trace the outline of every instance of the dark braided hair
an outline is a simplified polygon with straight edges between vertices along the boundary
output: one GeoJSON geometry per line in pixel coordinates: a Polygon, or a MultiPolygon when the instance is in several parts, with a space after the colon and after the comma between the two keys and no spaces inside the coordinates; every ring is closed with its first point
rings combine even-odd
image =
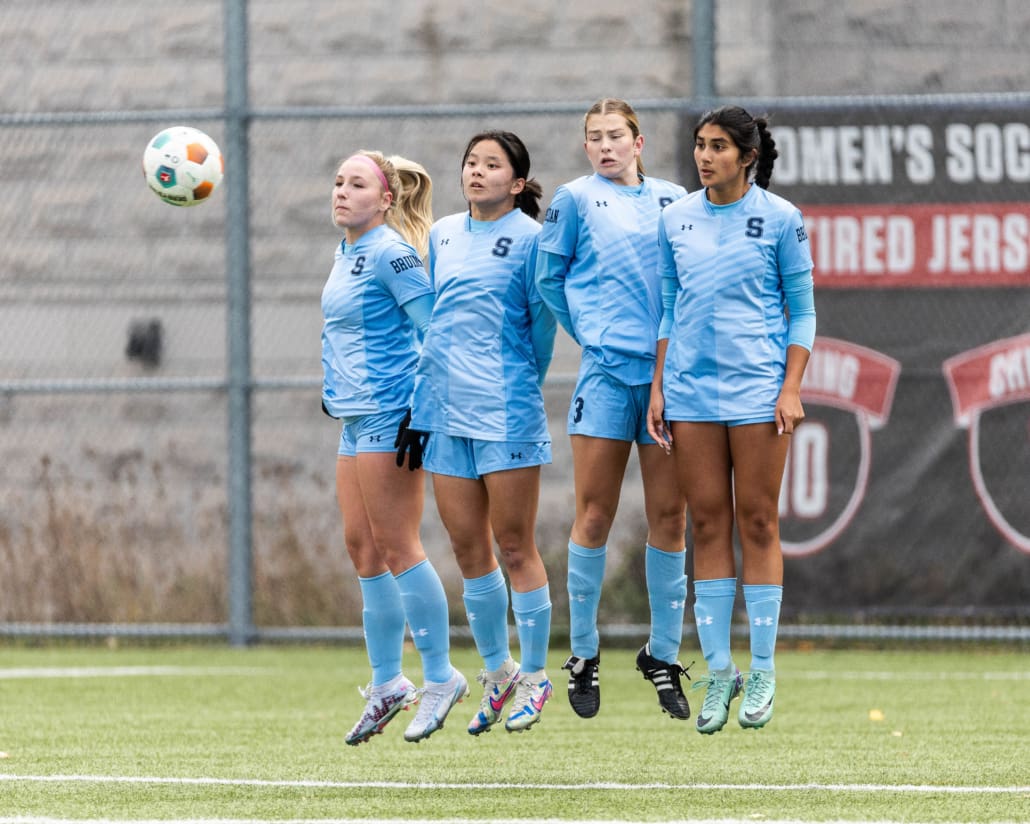
{"type": "Polygon", "coordinates": [[[709,124],[722,127],[743,155],[749,155],[753,150],[757,151],[756,159],[748,170],[749,177],[758,186],[768,190],[775,160],[779,155],[769,128],[767,116],[752,117],[748,112],[739,106],[727,105],[705,113],[695,128],[694,135],[695,141],[700,128],[709,124]]]}

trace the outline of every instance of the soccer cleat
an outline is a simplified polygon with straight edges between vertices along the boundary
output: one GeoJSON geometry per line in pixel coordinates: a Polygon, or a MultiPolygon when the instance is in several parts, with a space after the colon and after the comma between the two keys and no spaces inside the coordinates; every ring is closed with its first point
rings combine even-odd
{"type": "Polygon", "coordinates": [[[515,693],[521,671],[518,665],[509,659],[508,666],[508,675],[498,680],[491,679],[490,674],[485,670],[481,671],[477,677],[477,681],[483,685],[484,691],[478,712],[468,725],[468,732],[473,735],[478,735],[488,730],[500,720],[503,708],[515,693]]]}
{"type": "Polygon", "coordinates": [[[772,718],[775,693],[775,673],[770,671],[752,670],[749,675],[738,715],[738,720],[741,727],[748,728],[761,728],[772,718]]]}
{"type": "Polygon", "coordinates": [[[705,734],[712,734],[722,729],[728,720],[729,706],[731,701],[740,694],[743,681],[740,671],[735,668],[733,674],[727,677],[719,677],[710,673],[708,677],[699,681],[695,684],[694,689],[707,685],[707,690],[702,707],[697,716],[696,725],[699,732],[705,734]]]}
{"type": "Polygon", "coordinates": [[[469,692],[467,681],[463,675],[453,668],[451,679],[443,683],[427,683],[420,691],[420,704],[415,717],[404,732],[404,739],[409,742],[418,742],[428,737],[437,730],[442,728],[447,715],[454,706],[468,696],[469,692]]]}
{"type": "Polygon", "coordinates": [[[416,687],[407,679],[402,676],[394,688],[384,685],[377,687],[370,683],[364,688],[359,688],[359,692],[367,701],[363,714],[345,738],[346,744],[355,746],[369,740],[373,735],[380,734],[388,723],[399,712],[408,708],[417,698],[416,687]]]}
{"type": "Polygon", "coordinates": [[[680,662],[668,663],[653,657],[650,653],[649,642],[639,650],[636,660],[636,669],[642,673],[644,679],[651,681],[655,687],[662,710],[675,719],[685,720],[690,717],[690,709],[681,684],[681,676],[686,676],[689,682],[690,676],[680,662]]]}
{"type": "Polygon", "coordinates": [[[597,714],[600,704],[600,695],[598,671],[599,667],[599,655],[588,659],[570,656],[564,664],[562,668],[570,671],[568,686],[568,695],[570,704],[578,716],[589,719],[597,714]]]}
{"type": "Polygon", "coordinates": [[[524,674],[518,679],[514,701],[505,726],[507,732],[520,732],[528,729],[540,720],[540,716],[544,705],[551,696],[553,691],[552,685],[543,671],[532,674],[524,674]]]}

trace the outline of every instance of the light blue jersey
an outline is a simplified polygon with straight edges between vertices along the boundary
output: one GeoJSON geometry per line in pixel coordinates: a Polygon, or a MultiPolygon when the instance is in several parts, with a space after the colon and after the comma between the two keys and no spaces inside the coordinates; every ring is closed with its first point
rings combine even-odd
{"type": "Polygon", "coordinates": [[[659,228],[660,275],[678,281],[663,377],[666,420],[736,422],[758,418],[772,420],[785,372],[788,329],[784,280],[813,269],[810,247],[800,211],[784,199],[753,184],[741,199],[729,205],[712,205],[703,190],[690,195],[664,210],[659,228]]]}
{"type": "Polygon", "coordinates": [[[537,278],[541,293],[560,320],[565,312],[583,351],[583,361],[593,361],[608,374],[629,386],[649,383],[653,375],[657,334],[662,309],[660,280],[657,274],[657,224],[662,208],[686,194],[684,187],[661,179],[645,177],[639,186],[618,186],[597,173],[571,181],[557,189],[547,213],[540,240],[540,251],[561,256],[569,263],[562,283],[560,274],[538,267],[537,278]]]}
{"type": "MultiPolygon", "coordinates": [[[[540,375],[533,343],[533,305],[542,303],[533,279],[540,225],[518,208],[496,221],[472,221],[468,213],[453,214],[437,221],[430,232],[429,267],[436,298],[416,377],[411,428],[488,441],[550,442],[539,379],[540,375]]],[[[553,341],[553,321],[548,317],[553,341]]]]}
{"type": "Polygon", "coordinates": [[[322,294],[323,329],[322,333],[323,401],[331,416],[346,419],[377,412],[407,408],[410,404],[415,370],[418,362],[418,347],[415,326],[401,306],[432,291],[428,275],[417,252],[392,227],[381,225],[367,232],[352,246],[342,243],[337,249],[333,267],[322,294]]]}

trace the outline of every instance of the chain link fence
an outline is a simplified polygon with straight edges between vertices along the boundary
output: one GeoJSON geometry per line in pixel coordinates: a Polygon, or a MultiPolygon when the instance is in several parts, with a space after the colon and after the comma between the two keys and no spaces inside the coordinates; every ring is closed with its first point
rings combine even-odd
{"type": "MultiPolygon", "coordinates": [[[[487,127],[509,128],[525,140],[546,199],[557,185],[587,171],[580,140],[581,118],[592,97],[568,102],[432,105],[331,105],[297,79],[280,97],[261,90],[275,85],[271,59],[285,48],[302,49],[287,29],[271,40],[268,25],[252,30],[250,76],[253,97],[244,117],[249,151],[247,214],[227,214],[225,190],[197,208],[176,209],[154,198],[140,179],[140,157],[153,133],[183,121],[207,131],[224,148],[228,119],[223,58],[225,35],[221,2],[180,2],[179,11],[131,2],[33,3],[14,1],[0,10],[3,98],[0,107],[0,390],[0,634],[226,636],[230,606],[231,449],[228,407],[227,221],[244,221],[249,245],[252,553],[251,616],[255,638],[360,638],[360,594],[343,546],[333,487],[338,426],[319,412],[321,293],[339,237],[328,210],[332,176],[341,158],[359,148],[378,148],[420,160],[434,176],[436,216],[463,209],[459,186],[460,152],[470,134],[487,127]],[[52,68],[42,65],[60,40],[67,50],[52,68]]],[[[579,353],[562,335],[546,389],[555,461],[545,472],[537,536],[549,570],[557,625],[565,614],[565,550],[574,504],[564,418],[579,353]]],[[[638,634],[648,617],[641,547],[646,530],[635,462],[631,462],[610,556],[604,606],[609,635],[638,634]]],[[[644,155],[649,174],[685,182],[691,175],[686,121],[699,110],[689,98],[626,93],[642,118],[647,141],[644,155]]],[[[1026,611],[937,603],[875,616],[869,622],[883,625],[908,614],[914,624],[935,623],[937,637],[1027,639],[1026,611]]],[[[428,496],[423,539],[446,584],[456,627],[463,627],[461,580],[428,496]]],[[[855,636],[820,610],[807,626],[803,616],[783,635],[855,636]]],[[[374,77],[336,78],[313,67],[312,87],[359,84],[365,97],[374,77]]],[[[999,543],[980,523],[970,523],[968,542],[999,543]]],[[[327,4],[297,3],[297,13],[319,20],[327,4]]],[[[644,86],[664,55],[643,56],[644,86]]],[[[858,316],[842,309],[841,328],[851,328],[858,316]]],[[[1017,580],[1027,581],[1027,564],[1017,560],[1017,580]]],[[[849,609],[842,620],[853,625],[858,611],[849,609]]],[[[755,101],[771,110],[784,101],[755,101]]],[[[927,637],[917,625],[907,637],[927,637]]]]}

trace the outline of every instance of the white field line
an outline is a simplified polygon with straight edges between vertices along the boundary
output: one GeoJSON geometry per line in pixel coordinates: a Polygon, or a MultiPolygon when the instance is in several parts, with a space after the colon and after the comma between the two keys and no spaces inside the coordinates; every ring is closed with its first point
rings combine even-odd
{"type": "Polygon", "coordinates": [[[272,788],[332,789],[363,789],[487,791],[509,789],[552,791],[604,790],[633,792],[655,790],[717,790],[775,792],[819,791],[853,793],[880,793],[884,792],[950,794],[1030,794],[1030,786],[968,786],[892,784],[830,784],[810,783],[788,784],[728,784],[696,782],[686,784],[598,782],[567,784],[493,782],[463,782],[341,781],[240,779],[206,777],[164,777],[73,775],[45,775],[41,776],[0,774],[0,782],[69,783],[191,785],[272,788]]]}
{"type": "MultiPolygon", "coordinates": [[[[46,817],[0,817],[0,824],[271,824],[268,819],[133,819],[62,819],[46,817]]],[[[320,818],[316,819],[276,819],[273,824],[492,824],[499,819],[469,818],[422,819],[320,818]]],[[[782,819],[772,820],[750,816],[746,818],[698,819],[670,819],[668,824],[754,824],[759,821],[763,824],[811,824],[799,819],[782,819]]],[[[596,820],[547,818],[517,819],[505,818],[503,824],[646,824],[625,819],[613,820],[596,820]]],[[[818,824],[894,824],[886,820],[871,821],[839,820],[818,824]]],[[[936,824],[959,824],[959,822],[939,822],[936,824]]],[[[1014,821],[997,824],[1018,824],[1014,821]]]]}
{"type": "MultiPolygon", "coordinates": [[[[62,819],[46,817],[0,817],[0,824],[271,824],[269,819],[132,819],[62,819]]],[[[492,824],[499,819],[474,818],[416,819],[342,818],[321,818],[317,819],[275,819],[273,824],[492,824]]],[[[754,824],[758,821],[762,824],[812,824],[800,819],[782,819],[772,820],[750,816],[746,818],[698,819],[670,819],[667,824],[754,824]]],[[[612,820],[598,820],[547,818],[519,819],[504,818],[504,824],[647,824],[626,819],[612,820]]],[[[818,824],[894,824],[887,820],[870,821],[838,820],[818,824]]],[[[937,824],[961,824],[958,822],[937,822],[937,824]]],[[[1018,824],[1013,822],[997,822],[997,824],[1018,824]]]]}
{"type": "Polygon", "coordinates": [[[174,666],[102,666],[98,667],[40,667],[0,668],[0,680],[15,679],[28,679],[122,677],[182,676],[255,676],[272,674],[275,670],[252,667],[196,667],[174,666]]]}

